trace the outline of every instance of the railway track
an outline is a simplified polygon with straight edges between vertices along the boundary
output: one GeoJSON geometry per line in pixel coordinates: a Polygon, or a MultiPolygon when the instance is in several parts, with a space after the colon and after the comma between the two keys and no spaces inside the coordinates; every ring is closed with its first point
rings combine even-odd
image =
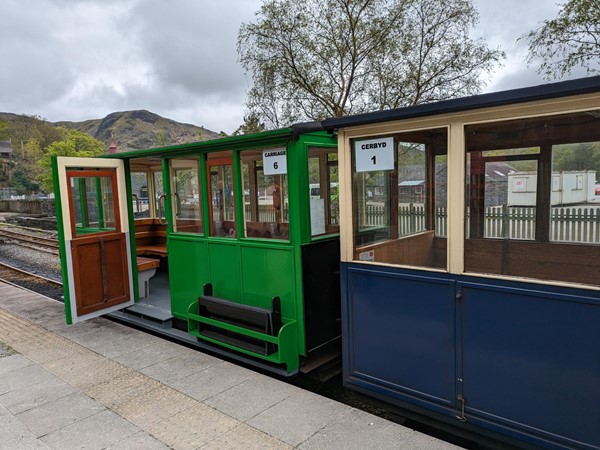
{"type": "Polygon", "coordinates": [[[49,278],[0,261],[0,282],[4,281],[30,290],[41,294],[56,300],[63,301],[63,282],[49,278]]]}
{"type": "Polygon", "coordinates": [[[7,229],[5,226],[0,229],[0,238],[6,241],[14,241],[19,245],[57,255],[59,254],[59,245],[58,240],[50,238],[31,235],[7,229]]]}

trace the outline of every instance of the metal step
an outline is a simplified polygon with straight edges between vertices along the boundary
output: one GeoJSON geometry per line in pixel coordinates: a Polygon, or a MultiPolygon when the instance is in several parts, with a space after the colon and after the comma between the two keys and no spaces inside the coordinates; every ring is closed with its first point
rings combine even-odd
{"type": "Polygon", "coordinates": [[[172,327],[172,322],[173,316],[170,311],[150,305],[142,303],[138,303],[125,309],[126,313],[134,315],[141,318],[155,322],[162,328],[168,328],[172,327]]]}

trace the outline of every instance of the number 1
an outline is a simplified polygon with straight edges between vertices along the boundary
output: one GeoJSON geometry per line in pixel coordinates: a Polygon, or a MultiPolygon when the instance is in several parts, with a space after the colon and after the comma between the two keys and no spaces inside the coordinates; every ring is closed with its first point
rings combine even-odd
{"type": "Polygon", "coordinates": [[[376,157],[375,155],[370,159],[372,160],[374,165],[376,165],[376,157]]]}

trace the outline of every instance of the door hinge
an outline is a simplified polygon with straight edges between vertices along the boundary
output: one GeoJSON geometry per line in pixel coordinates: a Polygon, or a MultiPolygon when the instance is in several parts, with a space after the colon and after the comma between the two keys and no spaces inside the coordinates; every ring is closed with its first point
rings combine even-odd
{"type": "Polygon", "coordinates": [[[456,415],[455,417],[462,422],[466,422],[467,420],[465,416],[465,399],[460,393],[457,397],[458,400],[461,404],[461,408],[460,415],[456,415]]]}

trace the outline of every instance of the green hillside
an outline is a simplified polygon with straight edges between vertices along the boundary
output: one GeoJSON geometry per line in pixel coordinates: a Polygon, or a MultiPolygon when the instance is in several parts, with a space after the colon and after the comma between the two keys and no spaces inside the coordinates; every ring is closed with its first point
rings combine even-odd
{"type": "Polygon", "coordinates": [[[159,146],[179,144],[203,140],[219,138],[220,134],[195,125],[176,122],[145,110],[114,112],[101,119],[88,120],[80,122],[56,122],[55,125],[73,128],[86,133],[105,143],[108,148],[113,138],[119,151],[141,149],[159,146]]]}

